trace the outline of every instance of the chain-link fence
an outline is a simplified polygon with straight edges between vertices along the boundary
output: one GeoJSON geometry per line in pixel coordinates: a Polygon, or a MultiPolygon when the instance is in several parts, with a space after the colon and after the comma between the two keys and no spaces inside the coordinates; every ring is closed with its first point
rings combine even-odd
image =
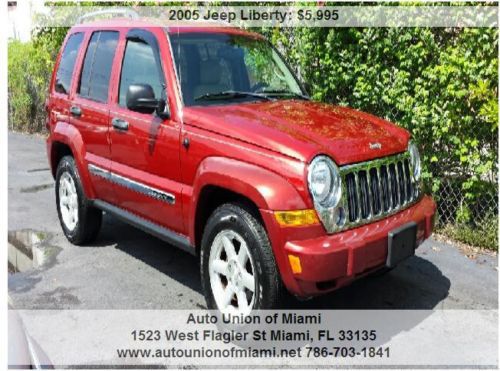
{"type": "Polygon", "coordinates": [[[442,179],[438,190],[433,193],[434,198],[437,204],[437,208],[436,231],[444,234],[451,238],[470,245],[498,250],[498,200],[497,185],[494,183],[489,183],[482,192],[476,193],[476,197],[470,197],[462,187],[462,182],[452,179],[442,179]]]}

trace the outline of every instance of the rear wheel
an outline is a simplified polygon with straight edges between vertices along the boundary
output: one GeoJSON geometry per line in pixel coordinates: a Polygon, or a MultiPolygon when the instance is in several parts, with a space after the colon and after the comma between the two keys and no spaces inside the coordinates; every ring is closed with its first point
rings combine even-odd
{"type": "Polygon", "coordinates": [[[201,253],[201,269],[202,285],[207,303],[208,309],[217,309],[224,313],[248,315],[254,309],[269,309],[274,308],[279,304],[283,291],[282,283],[275,262],[274,256],[265,230],[262,224],[249,208],[233,204],[225,204],[216,209],[209,219],[205,228],[202,240],[201,253]]]}
{"type": "Polygon", "coordinates": [[[71,242],[78,245],[90,242],[95,239],[99,231],[102,220],[102,211],[93,207],[88,199],[85,197],[76,165],[73,157],[69,156],[65,156],[59,162],[56,174],[56,202],[58,214],[61,226],[66,237],[71,242]]]}

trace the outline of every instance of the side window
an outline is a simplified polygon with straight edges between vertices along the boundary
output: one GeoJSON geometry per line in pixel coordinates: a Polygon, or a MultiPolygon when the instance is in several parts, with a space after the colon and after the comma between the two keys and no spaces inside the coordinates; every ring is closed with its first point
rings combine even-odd
{"type": "Polygon", "coordinates": [[[56,92],[68,94],[70,89],[72,76],[75,64],[79,49],[83,39],[83,33],[75,33],[70,36],[67,42],[63,51],[56,75],[55,86],[54,88],[56,92]]]}
{"type": "Polygon", "coordinates": [[[162,97],[163,86],[160,78],[161,74],[161,68],[155,59],[154,51],[150,45],[140,41],[132,40],[128,40],[126,46],[125,52],[122,65],[121,75],[119,89],[119,105],[125,107],[126,105],[126,96],[128,88],[131,84],[148,84],[154,89],[156,99],[162,97]]]}
{"type": "Polygon", "coordinates": [[[118,40],[119,33],[115,31],[101,31],[93,33],[86,52],[78,90],[78,95],[100,102],[107,102],[109,83],[112,67],[113,60],[118,40]]]}

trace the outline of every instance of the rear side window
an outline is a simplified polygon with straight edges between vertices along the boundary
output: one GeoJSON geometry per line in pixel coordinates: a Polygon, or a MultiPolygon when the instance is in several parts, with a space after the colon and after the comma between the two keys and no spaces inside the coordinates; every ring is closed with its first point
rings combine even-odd
{"type": "Polygon", "coordinates": [[[70,36],[66,44],[62,54],[56,75],[55,86],[54,88],[56,92],[68,94],[70,89],[72,76],[76,60],[81,43],[83,39],[83,33],[75,33],[70,36]]]}
{"type": "Polygon", "coordinates": [[[100,31],[93,33],[86,52],[78,90],[79,95],[99,102],[107,102],[109,83],[111,73],[113,60],[118,40],[119,33],[115,31],[100,31]]]}
{"type": "Polygon", "coordinates": [[[153,89],[157,99],[161,97],[163,88],[160,78],[161,74],[161,68],[155,59],[154,51],[150,45],[140,41],[128,40],[122,66],[119,93],[119,106],[126,106],[126,96],[128,88],[131,84],[149,84],[153,89]]]}

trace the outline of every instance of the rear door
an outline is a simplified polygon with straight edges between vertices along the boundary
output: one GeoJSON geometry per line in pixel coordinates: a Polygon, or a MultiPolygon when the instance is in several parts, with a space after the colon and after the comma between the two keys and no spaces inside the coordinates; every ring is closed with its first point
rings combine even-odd
{"type": "Polygon", "coordinates": [[[124,35],[120,47],[121,60],[119,64],[121,68],[115,85],[116,95],[111,112],[112,127],[110,132],[111,144],[111,171],[118,206],[133,213],[177,232],[183,233],[181,198],[181,189],[179,147],[180,125],[173,120],[161,118],[157,115],[131,111],[126,106],[126,94],[130,84],[149,84],[155,92],[155,98],[166,99],[166,78],[161,56],[162,52],[158,39],[162,34],[157,35],[151,31],[140,29],[131,29],[124,35]]]}
{"type": "Polygon", "coordinates": [[[111,160],[109,130],[110,126],[109,111],[109,87],[113,72],[114,61],[119,37],[119,32],[112,30],[96,30],[86,35],[86,51],[78,71],[79,80],[74,92],[70,110],[72,116],[71,123],[77,127],[81,135],[85,152],[84,156],[90,172],[94,189],[97,198],[110,202],[114,202],[113,188],[106,176],[110,168],[111,160]]]}
{"type": "Polygon", "coordinates": [[[70,110],[71,104],[70,95],[74,72],[78,57],[80,48],[84,40],[85,33],[81,32],[76,32],[68,36],[68,37],[57,66],[57,71],[52,79],[54,79],[48,102],[49,122],[52,126],[58,122],[63,122],[69,124],[71,120],[70,110]]]}

